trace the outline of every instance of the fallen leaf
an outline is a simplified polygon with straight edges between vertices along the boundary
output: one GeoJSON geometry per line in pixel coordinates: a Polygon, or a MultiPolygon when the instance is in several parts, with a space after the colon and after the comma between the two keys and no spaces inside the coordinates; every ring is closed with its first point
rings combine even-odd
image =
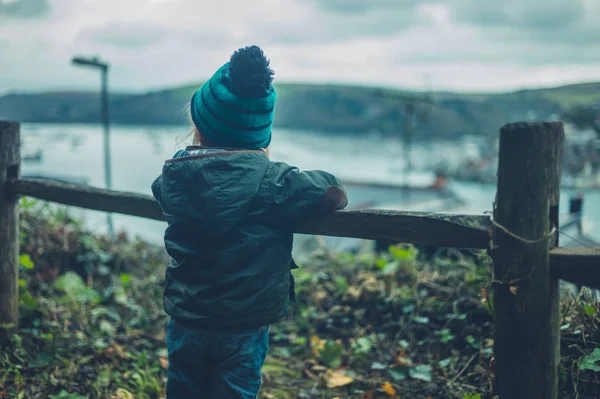
{"type": "Polygon", "coordinates": [[[510,286],[509,289],[512,294],[516,296],[518,289],[518,287],[516,286],[510,286]]]}
{"type": "Polygon", "coordinates": [[[303,375],[307,378],[312,379],[316,379],[317,377],[316,375],[312,373],[309,369],[304,369],[303,371],[303,375]]]}
{"type": "Polygon", "coordinates": [[[373,399],[373,391],[368,391],[370,392],[366,392],[363,394],[361,399],[373,399]]]}
{"type": "Polygon", "coordinates": [[[353,382],[353,378],[350,377],[340,372],[336,371],[329,371],[326,375],[326,379],[327,387],[331,389],[331,388],[335,388],[347,385],[353,382]]]}
{"type": "Polygon", "coordinates": [[[381,389],[389,396],[395,398],[397,394],[396,390],[393,387],[390,383],[391,382],[387,382],[381,386],[381,389]]]}
{"type": "Polygon", "coordinates": [[[374,362],[373,364],[372,362],[371,369],[374,370],[384,370],[388,367],[387,366],[379,362],[374,362]]]}
{"type": "Polygon", "coordinates": [[[130,392],[122,388],[118,388],[114,396],[110,399],[134,399],[134,395],[130,392]]]}
{"type": "Polygon", "coordinates": [[[420,364],[422,365],[418,365],[414,368],[409,370],[409,375],[414,379],[418,379],[424,381],[429,382],[433,379],[432,378],[431,372],[432,370],[430,365],[420,364]]]}
{"type": "Polygon", "coordinates": [[[406,350],[404,349],[402,349],[395,359],[396,364],[401,365],[411,365],[412,363],[413,362],[409,359],[411,358],[406,357],[406,350]]]}
{"type": "Polygon", "coordinates": [[[105,351],[106,354],[117,357],[123,359],[130,357],[131,355],[127,352],[125,350],[122,346],[118,344],[113,342],[105,351]]]}
{"type": "Polygon", "coordinates": [[[351,286],[347,289],[346,295],[351,298],[350,299],[354,301],[358,301],[361,295],[361,291],[358,288],[351,286]]]}
{"type": "Polygon", "coordinates": [[[325,346],[326,341],[322,339],[315,335],[314,335],[312,336],[311,337],[311,345],[312,351],[314,356],[318,357],[320,352],[325,346]]]}
{"type": "Polygon", "coordinates": [[[164,357],[160,357],[159,360],[159,362],[162,368],[167,369],[169,364],[168,359],[164,357]]]}

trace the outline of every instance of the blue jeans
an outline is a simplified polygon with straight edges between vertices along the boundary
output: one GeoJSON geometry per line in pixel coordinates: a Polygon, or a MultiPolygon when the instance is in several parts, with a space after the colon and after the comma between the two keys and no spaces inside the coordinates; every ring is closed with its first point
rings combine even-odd
{"type": "Polygon", "coordinates": [[[198,399],[202,398],[237,399],[256,399],[262,382],[261,371],[268,349],[268,326],[256,330],[236,333],[225,333],[207,332],[183,327],[171,319],[168,324],[167,333],[167,344],[169,364],[166,391],[166,399],[198,399]]]}

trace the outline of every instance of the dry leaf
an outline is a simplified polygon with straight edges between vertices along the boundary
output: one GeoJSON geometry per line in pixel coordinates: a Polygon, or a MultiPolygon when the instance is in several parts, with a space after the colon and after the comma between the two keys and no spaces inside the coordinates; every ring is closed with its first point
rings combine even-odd
{"type": "Polygon", "coordinates": [[[128,391],[122,388],[118,388],[114,396],[111,397],[111,399],[134,399],[134,395],[128,391]]]}
{"type": "Polygon", "coordinates": [[[388,396],[395,398],[397,394],[396,390],[393,387],[389,382],[387,382],[381,386],[381,389],[385,391],[388,396]]]}
{"type": "Polygon", "coordinates": [[[509,289],[512,294],[516,296],[518,289],[518,287],[516,286],[510,286],[510,288],[509,289]]]}
{"type": "Polygon", "coordinates": [[[309,369],[305,369],[304,368],[303,373],[306,378],[312,379],[316,379],[317,377],[316,375],[312,373],[309,369]]]}
{"type": "Polygon", "coordinates": [[[312,351],[314,356],[318,357],[319,356],[319,352],[325,347],[326,341],[322,339],[315,335],[311,336],[311,345],[312,351]]]}
{"type": "Polygon", "coordinates": [[[412,363],[411,359],[407,357],[406,358],[406,353],[405,349],[402,349],[399,354],[395,357],[395,360],[396,364],[401,365],[411,365],[412,363]]]}
{"type": "Polygon", "coordinates": [[[326,375],[326,379],[327,387],[331,389],[331,388],[335,388],[347,385],[353,382],[353,378],[350,377],[340,372],[336,371],[329,371],[326,375]]]}
{"type": "Polygon", "coordinates": [[[346,294],[349,298],[354,301],[360,300],[359,299],[361,295],[361,291],[357,288],[353,286],[351,286],[347,289],[346,294]]]}
{"type": "Polygon", "coordinates": [[[164,357],[160,357],[159,360],[160,366],[165,369],[167,369],[169,364],[168,359],[164,357]]]}
{"type": "Polygon", "coordinates": [[[484,304],[487,302],[488,298],[488,294],[486,289],[485,288],[481,288],[481,294],[480,292],[481,299],[481,303],[484,304]]]}
{"type": "Polygon", "coordinates": [[[370,392],[366,392],[363,394],[361,399],[373,399],[373,391],[368,391],[370,392]]]}
{"type": "Polygon", "coordinates": [[[115,356],[122,359],[128,358],[131,355],[124,350],[123,346],[113,342],[107,349],[106,347],[105,353],[112,356],[115,356]]]}

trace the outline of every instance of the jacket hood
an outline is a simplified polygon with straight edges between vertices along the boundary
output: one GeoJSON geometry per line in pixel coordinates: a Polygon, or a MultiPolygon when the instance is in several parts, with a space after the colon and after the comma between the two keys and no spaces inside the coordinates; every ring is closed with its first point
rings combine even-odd
{"type": "Polygon", "coordinates": [[[163,166],[162,175],[157,178],[152,185],[153,193],[160,205],[169,225],[176,223],[187,224],[196,235],[219,235],[231,231],[242,219],[259,192],[270,163],[269,159],[263,151],[241,151],[227,151],[169,159],[163,166]]]}

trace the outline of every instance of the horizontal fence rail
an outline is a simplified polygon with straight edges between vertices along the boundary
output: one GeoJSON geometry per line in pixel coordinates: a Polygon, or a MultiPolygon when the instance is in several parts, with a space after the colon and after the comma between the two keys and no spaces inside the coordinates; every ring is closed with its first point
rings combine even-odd
{"type": "MultiPolygon", "coordinates": [[[[369,210],[341,211],[325,217],[304,221],[295,228],[296,233],[379,240],[445,247],[484,249],[488,247],[490,238],[489,234],[491,227],[489,217],[470,215],[445,215],[428,213],[369,210]]],[[[159,205],[153,197],[147,195],[103,189],[80,185],[39,179],[19,179],[6,182],[6,189],[10,192],[53,202],[95,210],[123,214],[164,221],[159,205]]]]}
{"type": "MultiPolygon", "coordinates": [[[[471,249],[489,249],[492,226],[489,216],[443,214],[419,212],[405,212],[378,210],[362,210],[360,211],[338,211],[329,216],[306,220],[296,226],[294,232],[301,234],[306,234],[398,242],[440,247],[449,247],[471,249]]],[[[93,210],[116,213],[161,221],[165,220],[158,204],[153,197],[142,194],[105,189],[41,179],[15,179],[6,182],[5,189],[12,194],[23,195],[57,203],[93,210]]],[[[595,288],[600,288],[600,248],[553,248],[550,253],[551,267],[557,278],[569,282],[595,288]]]]}

